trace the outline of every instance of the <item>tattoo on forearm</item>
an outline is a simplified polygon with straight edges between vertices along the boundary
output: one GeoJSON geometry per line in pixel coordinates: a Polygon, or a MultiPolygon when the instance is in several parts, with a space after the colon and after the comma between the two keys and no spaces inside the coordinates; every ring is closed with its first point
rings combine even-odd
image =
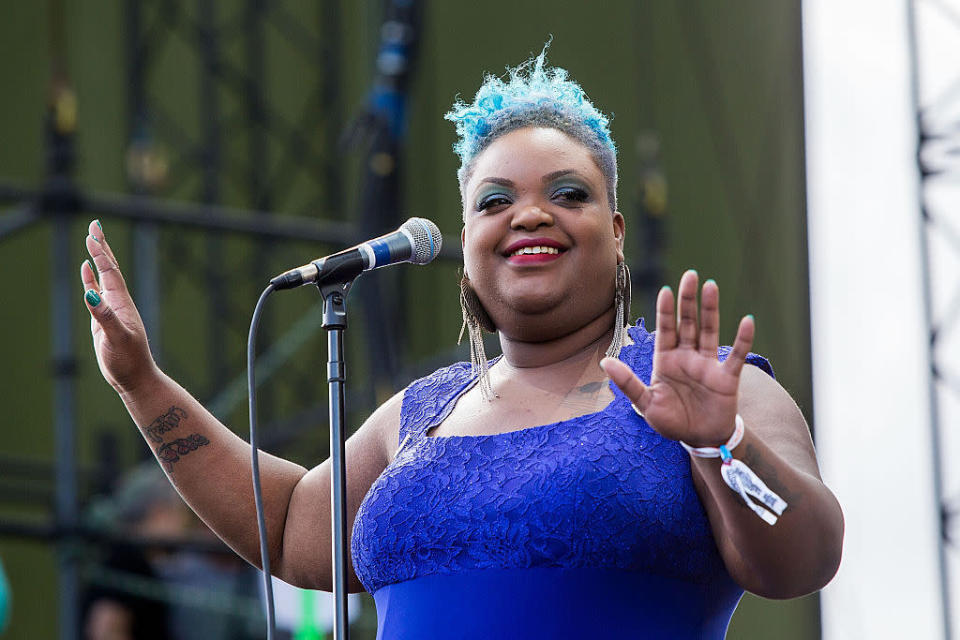
{"type": "MultiPolygon", "coordinates": [[[[752,444],[747,443],[742,460],[767,486],[791,506],[802,500],[802,494],[791,490],[779,477],[776,467],[763,457],[759,449],[752,444]]],[[[738,499],[737,504],[744,508],[749,509],[747,504],[738,499]]]]}
{"type": "Polygon", "coordinates": [[[192,434],[184,438],[179,438],[168,443],[164,444],[157,448],[156,453],[157,457],[168,472],[172,471],[173,464],[189,453],[196,450],[200,447],[211,443],[208,439],[199,434],[192,434]]]}
{"type": "Polygon", "coordinates": [[[151,440],[157,443],[163,443],[162,434],[176,428],[179,424],[187,415],[183,409],[175,406],[171,406],[166,413],[158,417],[146,427],[143,430],[146,436],[151,440]]]}

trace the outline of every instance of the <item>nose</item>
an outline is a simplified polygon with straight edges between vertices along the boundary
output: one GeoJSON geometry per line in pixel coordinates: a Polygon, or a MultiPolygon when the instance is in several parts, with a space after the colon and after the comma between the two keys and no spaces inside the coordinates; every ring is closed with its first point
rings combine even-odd
{"type": "Polygon", "coordinates": [[[511,228],[514,230],[526,230],[531,231],[543,226],[552,226],[554,220],[552,215],[535,204],[519,207],[511,220],[511,228]]]}

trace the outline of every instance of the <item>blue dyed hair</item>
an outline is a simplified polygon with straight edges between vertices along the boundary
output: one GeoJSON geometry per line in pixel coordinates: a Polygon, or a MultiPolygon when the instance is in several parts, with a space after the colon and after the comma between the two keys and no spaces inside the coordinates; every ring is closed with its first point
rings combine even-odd
{"type": "Polygon", "coordinates": [[[547,127],[561,131],[584,145],[590,152],[604,176],[611,210],[617,210],[617,173],[616,148],[610,133],[609,119],[592,104],[579,84],[569,79],[567,71],[561,68],[546,66],[546,51],[548,44],[539,55],[514,68],[508,68],[507,81],[489,74],[477,92],[472,105],[458,99],[444,118],[455,123],[459,139],[453,146],[461,161],[458,177],[461,193],[470,177],[477,156],[494,140],[511,131],[527,127],[547,127]]]}

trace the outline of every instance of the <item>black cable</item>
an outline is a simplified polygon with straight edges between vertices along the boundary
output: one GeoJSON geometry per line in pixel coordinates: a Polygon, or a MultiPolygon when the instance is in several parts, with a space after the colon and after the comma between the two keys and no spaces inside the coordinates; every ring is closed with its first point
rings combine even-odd
{"type": "Polygon", "coordinates": [[[263,504],[258,457],[259,453],[256,428],[255,368],[254,367],[256,330],[259,324],[263,304],[268,296],[274,291],[274,285],[270,284],[265,288],[257,302],[253,313],[248,337],[247,358],[251,457],[252,476],[260,546],[262,569],[267,611],[267,640],[275,640],[275,618],[269,550],[263,504]]]}

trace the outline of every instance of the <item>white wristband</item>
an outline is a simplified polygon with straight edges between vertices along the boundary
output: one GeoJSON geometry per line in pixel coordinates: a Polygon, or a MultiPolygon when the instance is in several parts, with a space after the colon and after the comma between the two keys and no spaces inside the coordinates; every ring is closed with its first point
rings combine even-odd
{"type": "Polygon", "coordinates": [[[744,422],[738,413],[735,417],[735,430],[728,442],[718,447],[692,447],[681,441],[679,442],[692,456],[704,458],[722,458],[721,474],[726,484],[734,491],[739,494],[746,504],[760,517],[770,525],[774,525],[788,505],[781,497],[767,487],[746,464],[733,458],[730,451],[740,443],[745,431],[744,422]],[[750,496],[757,498],[763,506],[753,501],[750,496]]]}
{"type": "Polygon", "coordinates": [[[693,447],[680,440],[680,443],[686,450],[690,454],[697,457],[706,458],[715,458],[719,457],[725,460],[731,457],[730,451],[734,449],[742,440],[745,430],[745,426],[742,418],[739,414],[735,414],[735,428],[733,433],[729,439],[725,444],[718,447],[693,447]]]}

